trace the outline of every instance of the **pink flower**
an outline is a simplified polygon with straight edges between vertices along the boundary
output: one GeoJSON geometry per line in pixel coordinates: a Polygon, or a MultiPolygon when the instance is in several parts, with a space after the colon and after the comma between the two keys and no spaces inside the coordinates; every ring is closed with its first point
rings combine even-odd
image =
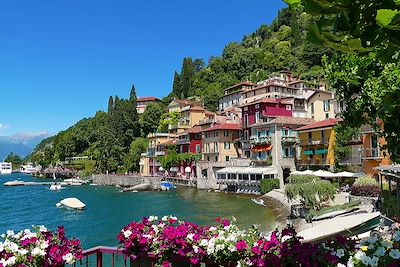
{"type": "Polygon", "coordinates": [[[248,247],[245,241],[243,240],[241,240],[237,242],[236,247],[238,251],[246,250],[248,247]]]}

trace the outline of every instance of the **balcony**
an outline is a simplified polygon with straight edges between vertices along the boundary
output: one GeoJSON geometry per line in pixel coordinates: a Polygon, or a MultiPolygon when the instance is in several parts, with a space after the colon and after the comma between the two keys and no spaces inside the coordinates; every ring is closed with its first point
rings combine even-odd
{"type": "Polygon", "coordinates": [[[378,148],[369,148],[367,149],[362,149],[362,153],[361,155],[362,159],[379,159],[383,158],[382,154],[380,153],[380,149],[378,148]]]}
{"type": "Polygon", "coordinates": [[[307,166],[320,166],[329,165],[326,163],[326,159],[306,159],[304,160],[298,160],[297,163],[298,165],[307,166]]]}
{"type": "Polygon", "coordinates": [[[259,158],[253,157],[255,158],[251,158],[251,161],[253,165],[258,166],[271,166],[272,164],[272,158],[270,157],[263,158],[259,158]]]}
{"type": "Polygon", "coordinates": [[[295,136],[282,136],[281,140],[283,144],[284,143],[299,143],[299,139],[300,141],[299,137],[295,136]]]}
{"type": "Polygon", "coordinates": [[[371,125],[362,125],[360,128],[360,133],[363,134],[370,133],[374,133],[375,131],[372,127],[371,125]]]}
{"type": "Polygon", "coordinates": [[[316,145],[328,145],[328,140],[326,138],[323,138],[319,139],[313,139],[301,140],[300,142],[300,146],[306,146],[311,145],[309,146],[316,145]]]}
{"type": "Polygon", "coordinates": [[[155,154],[155,156],[164,156],[165,155],[165,151],[156,151],[155,154]]]}
{"type": "Polygon", "coordinates": [[[353,157],[346,157],[341,159],[339,163],[341,165],[361,165],[362,163],[362,161],[361,156],[355,156],[353,157]]]}
{"type": "Polygon", "coordinates": [[[190,144],[190,139],[188,138],[182,138],[184,139],[179,139],[177,142],[178,145],[190,144]]]}
{"type": "Polygon", "coordinates": [[[259,145],[270,144],[271,142],[271,137],[269,136],[251,136],[250,139],[250,143],[254,145],[259,145]]]}

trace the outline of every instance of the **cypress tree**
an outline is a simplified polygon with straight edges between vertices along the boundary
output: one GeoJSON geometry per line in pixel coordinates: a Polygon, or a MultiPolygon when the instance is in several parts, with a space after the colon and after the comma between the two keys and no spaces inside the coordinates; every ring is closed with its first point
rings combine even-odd
{"type": "Polygon", "coordinates": [[[180,96],[182,91],[181,84],[181,78],[179,74],[175,70],[174,76],[173,87],[172,92],[174,95],[179,97],[180,96]]]}
{"type": "Polygon", "coordinates": [[[114,101],[112,96],[109,97],[108,106],[108,112],[109,114],[113,111],[114,107],[114,101]]]}
{"type": "Polygon", "coordinates": [[[131,88],[129,101],[134,102],[135,102],[136,105],[136,103],[137,97],[135,87],[133,83],[131,88]]]}
{"type": "Polygon", "coordinates": [[[183,96],[184,97],[188,97],[186,96],[192,95],[191,89],[191,85],[192,79],[194,75],[194,65],[192,59],[193,58],[187,57],[189,58],[184,58],[182,67],[181,76],[181,92],[183,96]]]}

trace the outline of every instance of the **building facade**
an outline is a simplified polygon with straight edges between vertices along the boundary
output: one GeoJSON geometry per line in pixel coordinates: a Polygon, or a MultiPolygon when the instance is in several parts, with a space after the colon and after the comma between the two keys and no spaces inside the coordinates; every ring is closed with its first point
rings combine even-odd
{"type": "Polygon", "coordinates": [[[136,103],[136,109],[139,115],[140,114],[144,113],[145,110],[147,106],[148,105],[152,103],[156,103],[161,101],[158,98],[154,97],[139,97],[141,98],[137,98],[136,103]]]}

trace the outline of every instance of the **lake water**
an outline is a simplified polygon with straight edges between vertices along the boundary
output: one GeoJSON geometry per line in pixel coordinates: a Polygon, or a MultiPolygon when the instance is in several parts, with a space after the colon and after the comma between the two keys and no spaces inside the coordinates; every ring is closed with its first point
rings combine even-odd
{"type": "Polygon", "coordinates": [[[3,187],[4,182],[18,179],[24,181],[42,181],[34,179],[30,176],[18,174],[0,176],[0,233],[5,233],[7,229],[18,231],[36,225],[44,225],[54,231],[59,225],[64,226],[68,237],[75,237],[81,240],[83,247],[87,248],[99,245],[105,245],[114,246],[118,244],[115,238],[118,232],[131,221],[140,219],[145,216],[155,215],[159,216],[170,215],[202,225],[213,223],[216,217],[230,218],[234,215],[237,219],[237,224],[242,227],[248,227],[254,224],[260,224],[263,229],[268,230],[273,229],[275,220],[273,212],[267,208],[254,204],[249,196],[207,192],[190,188],[182,187],[166,192],[154,192],[120,193],[120,188],[93,186],[88,185],[82,186],[69,187],[59,192],[50,191],[47,186],[37,186],[3,187]],[[74,211],[56,207],[56,203],[67,197],[77,197],[88,206],[84,211],[74,211]]]}

